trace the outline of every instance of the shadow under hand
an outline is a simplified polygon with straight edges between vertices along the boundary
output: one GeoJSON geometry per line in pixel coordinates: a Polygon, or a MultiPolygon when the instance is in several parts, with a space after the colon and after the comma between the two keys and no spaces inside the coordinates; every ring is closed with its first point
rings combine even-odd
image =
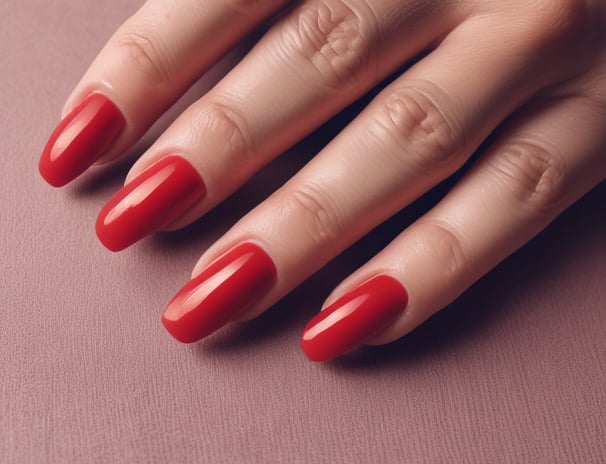
{"type": "Polygon", "coordinates": [[[137,158],[146,150],[144,149],[134,149],[129,154],[109,164],[95,167],[86,172],[74,182],[71,191],[75,196],[82,197],[89,197],[104,194],[110,196],[123,186],[124,180],[134,161],[137,158]]]}
{"type": "MultiPolygon", "coordinates": [[[[365,347],[323,365],[322,368],[349,372],[387,369],[402,365],[413,365],[424,362],[433,356],[451,351],[461,350],[481,334],[492,336],[509,318],[524,317],[530,310],[549,312],[553,309],[546,304],[538,308],[513,303],[536,300],[535,288],[549,289],[560,273],[574,262],[580,267],[595,251],[591,244],[598,244],[601,250],[606,250],[606,216],[595,216],[595,209],[606,202],[606,182],[586,198],[566,211],[554,224],[480,280],[454,302],[398,341],[383,346],[365,347]],[[561,248],[563,242],[570,246],[561,248]]],[[[257,319],[229,327],[199,343],[195,348],[199,355],[226,353],[242,350],[259,343],[268,343],[279,337],[298,338],[304,326],[319,310],[324,299],[336,285],[380,250],[421,214],[438,201],[448,190],[454,180],[438,187],[376,229],[333,260],[257,319]]]]}

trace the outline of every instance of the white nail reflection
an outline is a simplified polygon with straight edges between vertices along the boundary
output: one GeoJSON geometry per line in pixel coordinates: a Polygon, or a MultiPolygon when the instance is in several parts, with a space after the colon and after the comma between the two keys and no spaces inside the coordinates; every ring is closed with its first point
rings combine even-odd
{"type": "Polygon", "coordinates": [[[50,155],[50,160],[53,161],[65,151],[69,146],[82,132],[91,122],[94,119],[103,103],[93,99],[89,102],[80,111],[74,119],[68,123],[66,127],[62,131],[54,142],[50,155]]]}
{"type": "Polygon", "coordinates": [[[209,295],[230,278],[249,260],[252,253],[246,253],[229,264],[225,267],[196,286],[192,291],[188,293],[186,297],[183,301],[176,304],[171,304],[169,308],[164,314],[165,319],[173,321],[178,320],[182,314],[189,312],[194,308],[201,304],[209,295]]]}
{"type": "Polygon", "coordinates": [[[173,165],[168,165],[155,174],[150,178],[145,180],[142,184],[137,187],[124,198],[108,213],[103,222],[106,226],[110,224],[124,213],[127,209],[135,207],[143,201],[155,190],[173,173],[175,169],[173,165]]]}
{"type": "Polygon", "coordinates": [[[355,311],[369,296],[368,293],[355,298],[337,309],[324,319],[303,334],[303,340],[310,340],[312,339],[355,311]]]}

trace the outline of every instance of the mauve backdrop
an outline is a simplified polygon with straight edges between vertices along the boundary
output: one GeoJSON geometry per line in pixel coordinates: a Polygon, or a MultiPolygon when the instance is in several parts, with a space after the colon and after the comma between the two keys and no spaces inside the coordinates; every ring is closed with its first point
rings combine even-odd
{"type": "MultiPolygon", "coordinates": [[[[166,334],[158,319],[165,303],[186,280],[199,254],[238,218],[314,154],[344,121],[344,116],[306,140],[253,179],[244,190],[207,217],[182,232],[157,236],[117,255],[107,251],[96,241],[93,224],[98,210],[121,183],[129,163],[92,172],[62,191],[46,186],[37,174],[37,160],[44,141],[57,122],[63,101],[109,35],[139,5],[138,1],[3,0],[0,4],[0,181],[2,226],[0,230],[1,287],[0,342],[0,463],[249,463],[379,462],[392,463],[476,462],[593,463],[606,462],[606,214],[606,185],[602,185],[561,217],[548,230],[482,280],[453,305],[406,338],[390,346],[368,350],[327,365],[311,364],[299,349],[299,333],[331,288],[440,196],[445,189],[435,191],[349,250],[258,320],[226,330],[204,342],[184,347],[166,334]]],[[[215,69],[172,112],[173,116],[221,74],[215,69]]],[[[158,125],[133,153],[148,145],[163,124],[158,125]]],[[[238,58],[237,53],[225,60],[224,67],[238,58]]]]}

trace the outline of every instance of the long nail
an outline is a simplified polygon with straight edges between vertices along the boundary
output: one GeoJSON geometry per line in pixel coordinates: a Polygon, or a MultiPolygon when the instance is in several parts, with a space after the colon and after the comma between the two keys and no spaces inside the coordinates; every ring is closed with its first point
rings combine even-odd
{"type": "Polygon", "coordinates": [[[408,302],[408,294],[402,285],[393,278],[385,275],[380,275],[369,280],[343,296],[311,320],[304,329],[301,344],[304,351],[311,360],[320,362],[325,361],[346,353],[363,343],[389,326],[404,310],[408,302]]]}
{"type": "Polygon", "coordinates": [[[39,170],[42,177],[52,186],[59,187],[68,183],[81,174],[97,160],[101,157],[118,136],[126,124],[125,118],[117,107],[105,96],[99,93],[92,93],[64,117],[51,135],[42,153],[39,163],[39,170]]]}
{"type": "Polygon", "coordinates": [[[149,167],[121,189],[109,200],[99,213],[96,223],[96,232],[99,239],[109,250],[120,251],[146,236],[161,229],[180,217],[189,209],[204,197],[206,190],[203,180],[193,166],[182,157],[173,155],[163,158],[149,167]]]}
{"type": "Polygon", "coordinates": [[[232,249],[204,270],[181,289],[167,306],[163,314],[162,321],[167,330],[179,341],[189,343],[202,339],[220,328],[262,298],[276,282],[277,274],[273,261],[259,246],[247,242],[232,249]]]}

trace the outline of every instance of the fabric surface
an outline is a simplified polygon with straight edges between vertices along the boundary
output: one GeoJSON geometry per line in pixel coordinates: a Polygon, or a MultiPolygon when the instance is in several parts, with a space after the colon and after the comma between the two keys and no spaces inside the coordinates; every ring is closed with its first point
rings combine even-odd
{"type": "MultiPolygon", "coordinates": [[[[36,172],[40,150],[57,121],[65,98],[109,35],[140,3],[135,1],[3,0],[0,4],[0,189],[2,205],[0,235],[0,463],[339,463],[362,462],[397,463],[606,463],[606,213],[606,185],[602,184],[531,243],[488,275],[443,312],[403,340],[385,347],[365,350],[324,366],[309,362],[299,348],[300,332],[332,288],[443,194],[446,187],[434,191],[346,252],[256,321],[227,329],[201,343],[185,346],[174,341],[160,325],[160,314],[166,302],[186,280],[199,254],[236,220],[312,156],[339,127],[346,115],[304,141],[250,181],[245,188],[208,216],[182,232],[158,235],[118,254],[105,251],[94,235],[94,219],[103,202],[119,187],[130,163],[95,170],[65,189],[56,190],[44,184],[36,172]]],[[[132,152],[141,153],[173,115],[206,90],[239,55],[236,51],[200,82],[132,152]]]]}

